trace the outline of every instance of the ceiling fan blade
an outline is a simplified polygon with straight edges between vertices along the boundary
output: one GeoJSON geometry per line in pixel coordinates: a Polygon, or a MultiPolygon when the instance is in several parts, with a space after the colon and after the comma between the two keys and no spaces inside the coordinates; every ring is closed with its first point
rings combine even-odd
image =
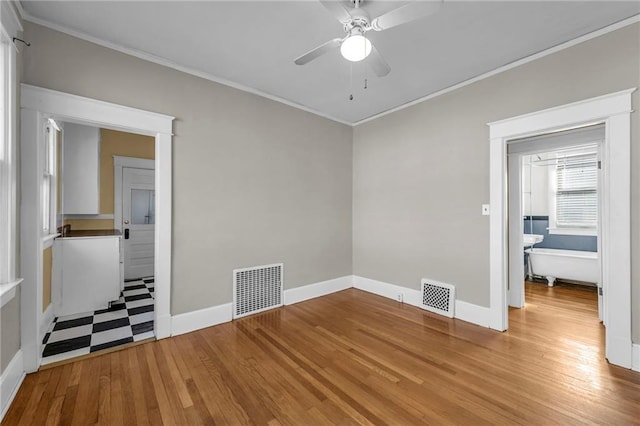
{"type": "Polygon", "coordinates": [[[295,59],[295,64],[299,65],[303,65],[334,49],[339,47],[342,41],[342,38],[335,38],[315,48],[295,59]]]}
{"type": "Polygon", "coordinates": [[[332,0],[320,0],[320,3],[327,9],[343,24],[349,22],[352,18],[351,16],[340,1],[332,0]]]}
{"type": "Polygon", "coordinates": [[[388,12],[376,18],[372,21],[371,26],[374,30],[379,31],[394,27],[408,22],[426,17],[435,13],[440,9],[443,3],[443,0],[431,0],[427,1],[419,0],[414,0],[408,4],[388,12]]]}
{"type": "Polygon", "coordinates": [[[372,44],[372,49],[368,59],[369,64],[374,73],[379,77],[383,77],[389,74],[391,70],[390,66],[384,59],[374,46],[372,44]]]}

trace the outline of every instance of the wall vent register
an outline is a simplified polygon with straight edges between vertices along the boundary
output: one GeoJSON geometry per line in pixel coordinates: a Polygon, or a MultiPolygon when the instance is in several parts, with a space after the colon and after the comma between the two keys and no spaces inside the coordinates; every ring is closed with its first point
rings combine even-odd
{"type": "Polygon", "coordinates": [[[455,294],[455,288],[453,285],[442,283],[432,280],[426,279],[422,279],[421,284],[422,304],[422,308],[432,312],[453,318],[454,314],[455,294]]]}
{"type": "Polygon", "coordinates": [[[283,263],[238,269],[233,270],[234,281],[233,284],[233,318],[238,318],[282,306],[283,296],[283,263]]]}

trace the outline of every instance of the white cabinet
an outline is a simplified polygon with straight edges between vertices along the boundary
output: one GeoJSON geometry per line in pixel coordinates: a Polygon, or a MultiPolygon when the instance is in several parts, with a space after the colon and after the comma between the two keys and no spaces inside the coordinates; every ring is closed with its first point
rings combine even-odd
{"type": "Polygon", "coordinates": [[[62,173],[63,185],[63,214],[99,214],[99,172],[100,132],[99,128],[69,123],[64,123],[63,136],[63,161],[62,173]]]}
{"type": "Polygon", "coordinates": [[[85,312],[89,312],[108,307],[109,303],[119,299],[121,288],[121,271],[120,254],[121,240],[120,236],[95,236],[97,237],[61,238],[55,240],[54,261],[54,278],[52,293],[55,316],[62,316],[85,312]]]}

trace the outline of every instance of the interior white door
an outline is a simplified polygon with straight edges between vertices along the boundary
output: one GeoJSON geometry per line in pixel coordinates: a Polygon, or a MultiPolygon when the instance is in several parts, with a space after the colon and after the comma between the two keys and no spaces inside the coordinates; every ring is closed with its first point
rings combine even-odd
{"type": "Polygon", "coordinates": [[[137,168],[124,167],[122,183],[122,222],[124,262],[124,280],[154,276],[154,270],[155,199],[154,170],[137,168]]]}

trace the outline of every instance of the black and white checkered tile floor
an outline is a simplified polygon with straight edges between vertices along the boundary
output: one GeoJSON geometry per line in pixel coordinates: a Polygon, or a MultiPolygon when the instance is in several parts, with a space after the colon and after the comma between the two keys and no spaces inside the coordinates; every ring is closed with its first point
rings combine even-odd
{"type": "Polygon", "coordinates": [[[140,341],[154,336],[154,279],[153,277],[124,283],[126,284],[119,300],[113,303],[110,308],[96,311],[55,318],[43,341],[44,346],[42,364],[48,364],[91,353],[123,344],[140,341]]]}

